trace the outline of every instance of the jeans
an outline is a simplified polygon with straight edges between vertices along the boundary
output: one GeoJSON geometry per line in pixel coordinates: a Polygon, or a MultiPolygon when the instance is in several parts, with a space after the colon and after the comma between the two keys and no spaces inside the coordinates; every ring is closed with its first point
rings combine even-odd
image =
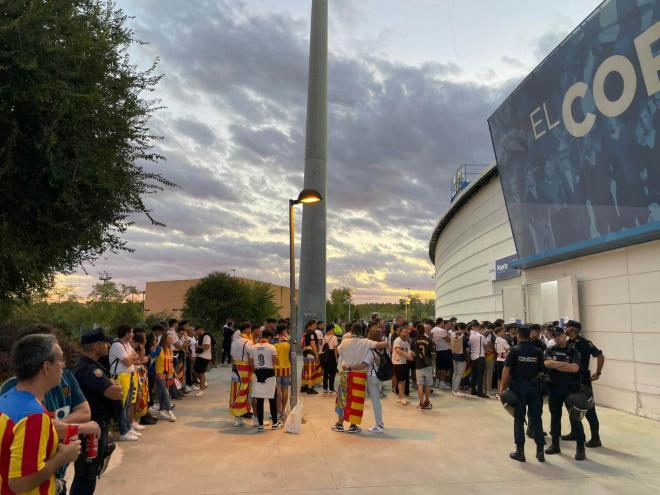
{"type": "Polygon", "coordinates": [[[472,390],[471,391],[473,395],[483,394],[483,379],[485,368],[485,357],[480,357],[474,360],[471,360],[471,386],[472,390]]]}
{"type": "Polygon", "coordinates": [[[452,389],[454,392],[458,392],[460,388],[461,381],[462,381],[466,366],[466,361],[458,361],[454,360],[453,363],[452,389]]]}
{"type": "Polygon", "coordinates": [[[486,360],[485,365],[485,370],[483,382],[484,382],[483,388],[484,392],[488,392],[493,388],[492,384],[493,378],[493,374],[495,363],[495,358],[490,360],[486,360]]]}
{"type": "Polygon", "coordinates": [[[185,382],[188,387],[192,387],[194,383],[193,380],[193,371],[192,360],[190,357],[186,357],[185,362],[185,382]]]}
{"type": "Polygon", "coordinates": [[[167,386],[165,379],[163,378],[156,377],[156,386],[159,403],[159,409],[162,411],[168,411],[172,409],[167,386]]]}
{"type": "Polygon", "coordinates": [[[129,419],[129,414],[131,406],[131,401],[133,394],[133,381],[132,376],[129,380],[129,388],[126,400],[122,408],[120,416],[119,427],[120,435],[124,435],[130,431],[131,425],[129,419]]]}
{"type": "Polygon", "coordinates": [[[376,425],[383,426],[382,412],[382,408],[380,400],[380,393],[382,388],[382,384],[380,380],[375,376],[368,375],[367,380],[367,386],[369,395],[372,405],[374,413],[375,421],[376,425]]]}

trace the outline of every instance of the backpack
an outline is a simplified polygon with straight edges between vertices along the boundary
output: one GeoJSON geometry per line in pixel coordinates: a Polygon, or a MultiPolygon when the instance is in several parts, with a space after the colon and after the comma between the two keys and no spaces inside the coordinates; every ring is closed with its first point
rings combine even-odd
{"type": "Polygon", "coordinates": [[[461,334],[460,338],[451,338],[450,343],[451,341],[451,348],[452,354],[457,354],[461,355],[464,354],[463,344],[464,340],[464,336],[462,335],[461,334]]]}
{"type": "Polygon", "coordinates": [[[387,381],[392,379],[393,373],[393,364],[391,358],[388,353],[384,349],[381,353],[374,350],[372,352],[376,353],[379,358],[379,365],[376,371],[376,377],[381,381],[387,381]]]}
{"type": "Polygon", "coordinates": [[[211,354],[213,357],[214,350],[216,346],[216,340],[212,333],[208,332],[210,333],[205,333],[205,335],[209,335],[211,342],[211,346],[210,348],[211,354]]]}

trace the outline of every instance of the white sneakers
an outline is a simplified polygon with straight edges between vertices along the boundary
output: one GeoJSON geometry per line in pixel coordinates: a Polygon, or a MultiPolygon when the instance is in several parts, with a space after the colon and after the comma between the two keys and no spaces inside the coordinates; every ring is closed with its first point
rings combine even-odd
{"type": "Polygon", "coordinates": [[[385,430],[383,426],[377,425],[371,426],[373,427],[368,428],[368,431],[372,433],[384,433],[385,430]]]}
{"type": "Polygon", "coordinates": [[[139,438],[136,433],[132,430],[129,430],[126,434],[122,435],[120,435],[119,440],[122,441],[135,441],[139,440],[139,438]]]}
{"type": "Polygon", "coordinates": [[[137,432],[138,432],[142,431],[146,429],[146,427],[137,423],[135,420],[131,425],[131,429],[137,432]]]}
{"type": "Polygon", "coordinates": [[[175,422],[176,418],[173,412],[174,411],[169,411],[161,410],[158,415],[158,419],[161,420],[166,420],[171,422],[175,422]]]}
{"type": "Polygon", "coordinates": [[[148,413],[152,416],[157,417],[159,414],[159,408],[156,406],[152,406],[148,408],[148,413]]]}
{"type": "Polygon", "coordinates": [[[234,420],[234,427],[238,427],[243,426],[244,422],[243,423],[243,418],[239,417],[235,417],[234,420]]]}

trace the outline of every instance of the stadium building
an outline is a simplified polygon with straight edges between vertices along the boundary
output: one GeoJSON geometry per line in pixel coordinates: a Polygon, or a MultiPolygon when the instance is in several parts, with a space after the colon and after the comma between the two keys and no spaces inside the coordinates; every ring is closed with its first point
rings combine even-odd
{"type": "Polygon", "coordinates": [[[602,349],[607,359],[602,377],[593,384],[597,403],[660,421],[660,83],[660,3],[617,2],[608,0],[604,2],[521,83],[488,120],[497,161],[477,171],[463,166],[455,176],[451,205],[438,223],[430,240],[429,255],[435,266],[436,316],[454,316],[464,321],[473,319],[536,322],[577,319],[583,323],[584,334],[602,349]]]}

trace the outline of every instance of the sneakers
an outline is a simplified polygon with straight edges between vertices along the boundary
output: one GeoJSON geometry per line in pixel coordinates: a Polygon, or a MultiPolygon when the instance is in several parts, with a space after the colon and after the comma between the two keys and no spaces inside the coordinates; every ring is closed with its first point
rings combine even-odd
{"type": "Polygon", "coordinates": [[[190,386],[185,386],[184,391],[184,393],[189,393],[193,391],[193,388],[190,386]]]}
{"type": "Polygon", "coordinates": [[[263,433],[265,430],[264,426],[262,425],[258,425],[258,431],[259,433],[263,433]]]}
{"type": "Polygon", "coordinates": [[[458,396],[456,397],[461,396],[461,395],[460,391],[454,390],[451,391],[452,395],[456,396],[458,396]]]}
{"type": "Polygon", "coordinates": [[[331,427],[331,430],[337,432],[344,432],[344,429],[343,424],[337,423],[331,427]]]}
{"type": "Polygon", "coordinates": [[[198,391],[195,395],[195,397],[200,397],[204,395],[205,391],[206,390],[202,390],[198,391]]]}
{"type": "Polygon", "coordinates": [[[134,421],[131,425],[131,428],[136,431],[142,431],[146,429],[146,427],[141,425],[134,421]]]}
{"type": "Polygon", "coordinates": [[[581,461],[586,459],[586,455],[585,448],[584,446],[578,446],[574,457],[576,461],[581,461]]]}
{"type": "Polygon", "coordinates": [[[159,412],[159,408],[156,406],[152,406],[148,408],[148,411],[149,415],[156,417],[158,416],[159,412]]]}
{"type": "Polygon", "coordinates": [[[199,391],[200,389],[200,387],[199,386],[195,384],[195,385],[192,386],[192,390],[195,391],[199,391]]]}
{"type": "Polygon", "coordinates": [[[234,420],[234,427],[238,427],[243,426],[244,422],[242,417],[235,417],[234,420]]]}
{"type": "Polygon", "coordinates": [[[323,390],[322,392],[322,396],[323,394],[324,396],[328,394],[328,391],[327,390],[323,390]]]}
{"type": "Polygon", "coordinates": [[[132,434],[138,437],[139,438],[143,437],[142,436],[142,433],[139,432],[135,430],[131,429],[130,432],[134,433],[132,434]]]}
{"type": "Polygon", "coordinates": [[[169,411],[161,410],[158,415],[157,418],[160,420],[165,420],[169,421],[170,417],[169,415],[169,411]]]}
{"type": "Polygon", "coordinates": [[[374,425],[368,429],[369,432],[374,433],[384,433],[384,427],[379,425],[374,425]]]}
{"type": "Polygon", "coordinates": [[[279,421],[273,424],[272,423],[271,429],[274,430],[282,429],[284,425],[280,422],[279,421]]]}
{"type": "Polygon", "coordinates": [[[135,433],[134,431],[130,430],[125,434],[124,435],[120,435],[119,440],[122,441],[131,441],[131,442],[140,440],[139,439],[139,438],[135,433]]]}
{"type": "Polygon", "coordinates": [[[422,409],[427,410],[431,410],[433,406],[432,405],[430,402],[431,401],[425,401],[427,402],[423,405],[422,409]]]}
{"type": "Polygon", "coordinates": [[[157,418],[150,414],[141,417],[140,420],[140,424],[145,425],[152,425],[157,424],[158,421],[157,418]]]}
{"type": "Polygon", "coordinates": [[[307,391],[307,394],[314,395],[314,394],[318,394],[320,393],[313,388],[309,388],[307,391]]]}
{"type": "Polygon", "coordinates": [[[361,432],[361,428],[358,426],[353,424],[352,423],[347,431],[349,433],[357,433],[361,432]]]}

